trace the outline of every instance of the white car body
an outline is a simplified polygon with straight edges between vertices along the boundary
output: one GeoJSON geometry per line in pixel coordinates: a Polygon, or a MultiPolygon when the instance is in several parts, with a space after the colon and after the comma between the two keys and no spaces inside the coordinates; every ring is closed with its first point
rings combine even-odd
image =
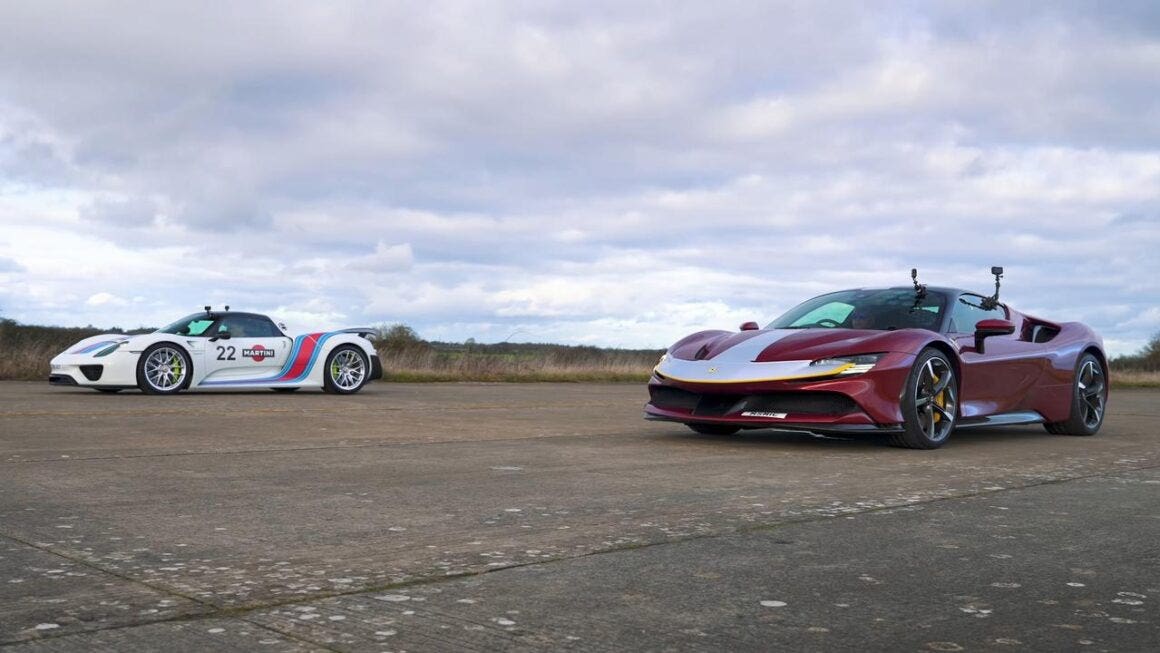
{"type": "Polygon", "coordinates": [[[105,334],[84,339],[51,360],[51,385],[86,387],[106,391],[138,388],[153,394],[169,394],[184,390],[319,388],[345,394],[358,391],[366,383],[383,375],[378,355],[367,336],[373,329],[361,328],[293,335],[265,315],[232,311],[208,311],[191,315],[157,332],[139,335],[105,334]],[[341,376],[337,361],[349,361],[353,368],[341,376]],[[171,363],[158,376],[159,364],[167,360],[171,363]],[[328,381],[329,365],[335,376],[328,381]],[[152,362],[141,359],[148,353],[152,362]]]}

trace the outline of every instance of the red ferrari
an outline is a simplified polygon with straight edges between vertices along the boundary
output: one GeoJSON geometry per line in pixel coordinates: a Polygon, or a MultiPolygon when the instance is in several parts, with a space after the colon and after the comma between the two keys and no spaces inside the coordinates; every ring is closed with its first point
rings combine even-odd
{"type": "Polygon", "coordinates": [[[681,422],[698,433],[728,435],[743,429],[774,428],[829,434],[884,433],[897,446],[926,449],[942,446],[957,427],[1042,423],[1051,434],[1093,435],[1102,427],[1108,395],[1107,359],[1099,336],[1081,322],[1056,323],[1017,312],[997,300],[1002,268],[992,268],[996,284],[994,296],[919,284],[912,270],[913,287],[846,290],[822,295],[802,303],[763,328],[750,321],[738,331],[702,331],[683,338],[668,349],[652,373],[646,419],[681,422]]]}

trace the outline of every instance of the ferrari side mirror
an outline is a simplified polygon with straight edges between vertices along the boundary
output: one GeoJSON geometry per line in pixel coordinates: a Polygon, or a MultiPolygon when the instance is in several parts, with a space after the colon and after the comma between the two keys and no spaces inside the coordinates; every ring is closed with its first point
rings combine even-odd
{"type": "Polygon", "coordinates": [[[749,321],[740,325],[740,331],[759,330],[759,325],[755,322],[749,321]]]}
{"type": "Polygon", "coordinates": [[[976,323],[975,338],[975,348],[978,354],[984,354],[984,340],[988,337],[1002,335],[1009,335],[1015,332],[1015,325],[1011,322],[1004,319],[985,319],[976,323]]]}

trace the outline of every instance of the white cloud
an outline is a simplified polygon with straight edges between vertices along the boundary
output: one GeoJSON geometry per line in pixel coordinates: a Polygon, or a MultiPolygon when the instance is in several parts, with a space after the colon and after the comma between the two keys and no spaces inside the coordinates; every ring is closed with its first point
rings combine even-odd
{"type": "Polygon", "coordinates": [[[109,306],[119,307],[128,305],[129,301],[107,292],[99,292],[89,297],[85,302],[86,305],[94,307],[109,306]]]}
{"type": "Polygon", "coordinates": [[[1045,318],[1088,320],[1118,353],[1152,336],[1160,279],[1160,15],[1151,4],[1026,6],[1001,3],[931,6],[737,2],[673,5],[662,14],[632,3],[435,3],[420,10],[389,5],[249,3],[228,9],[174,2],[88,7],[42,2],[9,6],[0,33],[8,55],[0,61],[0,308],[24,322],[161,325],[208,302],[275,312],[310,327],[406,321],[428,337],[500,339],[517,330],[533,339],[659,347],[688,329],[767,320],[809,295],[842,287],[908,283],[909,267],[918,267],[926,283],[988,288],[987,267],[1006,265],[1005,298],[1045,318]]]}

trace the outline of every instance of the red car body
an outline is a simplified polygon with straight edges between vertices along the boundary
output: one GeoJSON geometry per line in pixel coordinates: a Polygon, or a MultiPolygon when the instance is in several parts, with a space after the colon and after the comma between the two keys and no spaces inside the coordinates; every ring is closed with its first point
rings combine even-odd
{"type": "MultiPolygon", "coordinates": [[[[908,380],[915,376],[917,359],[935,357],[953,370],[941,403],[925,408],[935,442],[895,443],[923,448],[938,447],[953,428],[989,424],[1046,423],[1050,429],[1074,419],[1077,401],[1099,406],[1086,420],[1098,430],[1107,396],[1107,362],[1100,337],[1084,324],[1051,322],[1027,315],[994,301],[987,311],[982,308],[990,298],[956,288],[923,288],[921,296],[909,288],[863,289],[833,293],[812,300],[826,316],[817,324],[789,320],[801,306],[762,330],[750,322],[740,332],[704,331],[687,336],[670,347],[650,379],[646,419],[682,422],[703,433],[727,433],[744,428],[781,428],[826,433],[906,433],[908,421],[907,404],[908,380]],[[860,303],[878,309],[883,322],[872,328],[854,328],[860,303]],[[1091,373],[1086,385],[1077,380],[1082,360],[1091,373]],[[947,432],[939,439],[932,426],[941,419],[947,432]],[[839,318],[846,304],[852,305],[850,316],[839,318]]],[[[939,383],[937,374],[929,379],[929,390],[939,383]]]]}

